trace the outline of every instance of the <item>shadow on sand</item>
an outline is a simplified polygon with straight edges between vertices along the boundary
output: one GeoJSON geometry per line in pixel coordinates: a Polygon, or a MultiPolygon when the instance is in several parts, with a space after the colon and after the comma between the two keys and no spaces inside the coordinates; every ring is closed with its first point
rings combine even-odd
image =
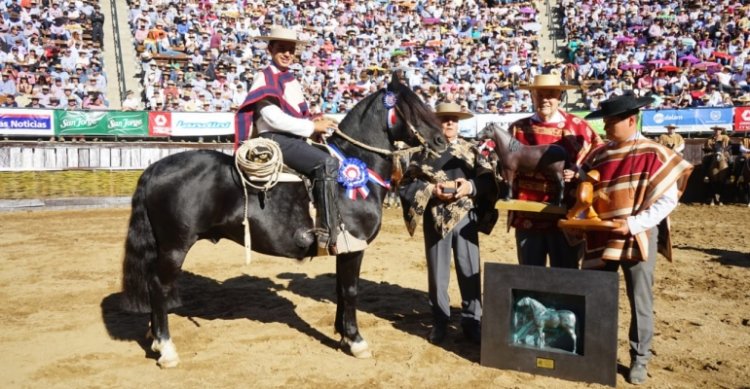
{"type": "MultiPolygon", "coordinates": [[[[264,323],[282,323],[317,340],[326,347],[339,348],[338,339],[333,339],[311,326],[296,314],[294,304],[277,293],[286,290],[317,301],[336,302],[335,289],[335,274],[329,273],[310,278],[301,273],[281,273],[277,277],[290,280],[287,288],[267,278],[243,275],[222,282],[188,272],[183,272],[177,282],[183,304],[169,313],[189,318],[198,318],[206,320],[233,320],[242,319],[258,321],[264,323]]],[[[378,283],[360,278],[359,289],[358,311],[369,313],[390,322],[394,328],[424,339],[431,326],[431,313],[425,292],[384,282],[378,283]]],[[[101,302],[101,314],[107,332],[113,339],[137,342],[144,351],[147,358],[157,359],[158,355],[150,350],[151,341],[145,338],[150,318],[149,314],[133,313],[122,310],[121,306],[122,292],[107,295],[101,302]]],[[[463,339],[457,318],[459,313],[455,311],[451,313],[454,318],[447,338],[440,347],[470,361],[479,362],[480,352],[479,347],[463,339]]],[[[366,338],[368,328],[360,328],[366,338]]]]}

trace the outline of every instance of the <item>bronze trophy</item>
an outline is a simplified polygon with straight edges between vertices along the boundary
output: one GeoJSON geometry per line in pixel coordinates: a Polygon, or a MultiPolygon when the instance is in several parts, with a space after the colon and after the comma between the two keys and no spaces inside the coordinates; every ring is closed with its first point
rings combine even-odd
{"type": "Polygon", "coordinates": [[[585,178],[578,186],[576,192],[576,204],[566,213],[566,219],[558,220],[558,226],[563,229],[590,230],[594,230],[607,231],[617,227],[617,223],[610,221],[602,221],[592,206],[594,198],[604,196],[604,193],[596,193],[594,190],[594,184],[600,181],[600,176],[598,170],[592,170],[587,173],[585,178]]]}

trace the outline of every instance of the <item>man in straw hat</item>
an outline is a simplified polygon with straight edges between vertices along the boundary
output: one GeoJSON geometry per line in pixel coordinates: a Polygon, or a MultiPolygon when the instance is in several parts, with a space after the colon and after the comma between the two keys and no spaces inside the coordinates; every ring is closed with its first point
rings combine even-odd
{"type": "MultiPolygon", "coordinates": [[[[560,76],[549,74],[535,76],[532,84],[521,87],[530,91],[535,113],[531,116],[517,121],[510,126],[509,130],[513,136],[523,144],[530,145],[559,144],[567,151],[571,165],[578,166],[586,155],[594,148],[602,143],[601,139],[585,121],[560,109],[559,105],[563,91],[576,87],[562,84],[560,76]]],[[[580,244],[572,245],[557,225],[557,217],[538,213],[513,211],[510,216],[510,225],[515,228],[518,262],[524,265],[545,266],[549,255],[550,266],[554,267],[577,268],[582,254],[580,244]]],[[[547,202],[556,196],[558,184],[540,174],[518,174],[515,182],[506,184],[512,185],[514,196],[520,200],[547,202]]],[[[571,179],[575,172],[566,169],[565,174],[566,180],[571,179]]]]}
{"type": "Polygon", "coordinates": [[[489,233],[496,219],[493,215],[496,192],[493,169],[472,144],[458,137],[459,120],[471,118],[472,114],[462,110],[457,103],[442,103],[437,106],[436,113],[442,124],[443,133],[450,144],[449,148],[437,159],[427,159],[422,155],[413,159],[400,186],[399,192],[404,208],[404,215],[409,233],[413,234],[422,216],[428,272],[428,292],[433,314],[433,326],[428,336],[430,342],[436,344],[442,342],[446,336],[450,317],[449,285],[451,260],[453,254],[461,299],[461,326],[467,339],[479,345],[480,339],[481,300],[479,249],[478,244],[478,231],[489,233]]]}
{"type": "Polygon", "coordinates": [[[602,218],[614,222],[617,226],[609,231],[589,231],[585,233],[585,255],[582,267],[610,271],[623,269],[631,315],[629,339],[631,361],[628,381],[634,384],[644,383],[647,378],[647,364],[651,356],[650,346],[653,336],[653,300],[652,287],[657,250],[671,261],[668,215],[675,209],[681,193],[693,168],[690,164],[672,150],[646,138],[637,131],[639,110],[654,101],[651,97],[636,98],[631,92],[602,102],[601,109],[588,115],[586,119],[602,118],[609,143],[591,152],[586,158],[579,176],[585,176],[585,171],[598,170],[601,179],[594,185],[594,191],[606,194],[595,199],[593,206],[602,218]]]}
{"type": "MultiPolygon", "coordinates": [[[[261,137],[273,140],[279,144],[285,164],[312,179],[314,183],[313,191],[318,215],[316,225],[321,232],[317,235],[319,247],[334,255],[338,252],[336,245],[340,224],[337,203],[338,187],[337,178],[339,165],[338,160],[321,150],[307,143],[306,139],[316,134],[321,136],[336,129],[338,125],[332,120],[324,117],[312,118],[300,84],[289,68],[295,62],[297,45],[304,42],[297,39],[296,31],[272,25],[269,35],[258,38],[268,42],[267,49],[273,62],[254,76],[254,80],[245,100],[237,112],[236,121],[235,148],[255,131],[261,137]]],[[[351,248],[356,239],[349,234],[346,238],[351,248]]]]}
{"type": "Polygon", "coordinates": [[[682,156],[685,146],[685,142],[683,138],[680,134],[676,133],[677,126],[673,124],[670,124],[664,127],[668,130],[666,134],[661,134],[656,142],[671,149],[677,153],[678,155],[682,156]]]}

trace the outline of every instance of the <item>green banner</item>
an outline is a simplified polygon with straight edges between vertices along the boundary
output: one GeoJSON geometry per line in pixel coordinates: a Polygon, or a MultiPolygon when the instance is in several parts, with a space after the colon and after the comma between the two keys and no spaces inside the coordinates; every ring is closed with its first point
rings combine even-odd
{"type": "Polygon", "coordinates": [[[55,135],[80,135],[123,136],[148,136],[148,128],[147,113],[143,111],[122,112],[116,111],[63,111],[57,110],[55,113],[55,135]]]}
{"type": "MultiPolygon", "coordinates": [[[[588,124],[592,127],[593,130],[601,136],[603,137],[607,134],[604,129],[604,124],[602,119],[587,119],[588,124]]],[[[589,111],[578,111],[574,112],[570,112],[574,115],[583,118],[591,112],[589,111]]],[[[637,128],[640,130],[642,123],[641,124],[643,114],[639,114],[638,119],[637,128]]]]}
{"type": "MultiPolygon", "coordinates": [[[[601,136],[605,135],[603,120],[601,119],[586,119],[587,123],[591,126],[593,130],[601,136]]],[[[583,118],[591,112],[589,111],[575,111],[570,113],[581,118],[583,118]]]]}

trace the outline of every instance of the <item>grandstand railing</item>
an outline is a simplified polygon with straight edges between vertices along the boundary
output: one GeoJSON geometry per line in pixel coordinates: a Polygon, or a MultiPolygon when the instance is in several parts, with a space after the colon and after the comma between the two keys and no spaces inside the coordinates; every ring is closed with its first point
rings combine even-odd
{"type": "Polygon", "coordinates": [[[110,1],[111,15],[113,23],[113,32],[115,47],[115,54],[117,65],[117,76],[120,101],[124,101],[126,92],[125,75],[122,50],[121,39],[119,31],[119,23],[117,9],[117,1],[115,0],[110,1]]]}
{"type": "MultiPolygon", "coordinates": [[[[558,52],[557,41],[557,37],[558,33],[557,29],[557,25],[554,20],[555,20],[555,15],[551,6],[550,5],[550,0],[545,0],[546,13],[548,16],[548,29],[549,37],[552,41],[552,45],[553,55],[557,56],[558,52]]],[[[557,12],[557,9],[555,7],[554,12],[557,12]]]]}

